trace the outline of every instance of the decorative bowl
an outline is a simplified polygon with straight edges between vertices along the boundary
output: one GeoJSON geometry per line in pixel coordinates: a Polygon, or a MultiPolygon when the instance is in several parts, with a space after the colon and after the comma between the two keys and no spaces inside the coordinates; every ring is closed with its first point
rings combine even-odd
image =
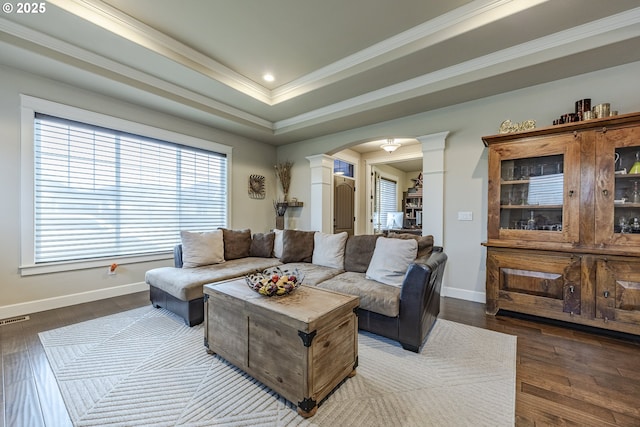
{"type": "Polygon", "coordinates": [[[304,276],[296,269],[292,271],[282,269],[275,267],[260,272],[256,272],[245,276],[245,279],[249,288],[264,296],[281,296],[289,294],[297,288],[302,283],[304,276]]]}

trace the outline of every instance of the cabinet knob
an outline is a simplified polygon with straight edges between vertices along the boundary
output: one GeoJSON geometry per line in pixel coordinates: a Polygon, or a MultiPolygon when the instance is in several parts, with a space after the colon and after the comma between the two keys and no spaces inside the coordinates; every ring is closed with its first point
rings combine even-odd
{"type": "Polygon", "coordinates": [[[607,298],[609,297],[609,292],[610,291],[606,290],[604,292],[604,297],[607,298]]]}

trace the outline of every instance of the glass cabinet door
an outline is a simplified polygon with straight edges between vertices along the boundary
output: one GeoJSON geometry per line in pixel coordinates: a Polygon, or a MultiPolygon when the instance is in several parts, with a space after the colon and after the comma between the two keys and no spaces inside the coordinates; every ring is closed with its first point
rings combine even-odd
{"type": "Polygon", "coordinates": [[[596,173],[599,178],[596,183],[595,197],[596,203],[596,243],[619,246],[635,252],[640,252],[640,134],[637,127],[604,130],[597,133],[596,140],[596,173]]]}
{"type": "Polygon", "coordinates": [[[492,238],[526,240],[531,241],[576,242],[578,237],[578,226],[571,218],[578,218],[579,200],[579,146],[574,135],[561,135],[552,137],[542,138],[534,142],[528,141],[527,146],[496,147],[495,152],[496,171],[500,175],[494,177],[496,198],[491,200],[499,200],[499,206],[493,207],[494,214],[490,220],[496,222],[492,230],[491,225],[489,233],[494,232],[492,238]]]}

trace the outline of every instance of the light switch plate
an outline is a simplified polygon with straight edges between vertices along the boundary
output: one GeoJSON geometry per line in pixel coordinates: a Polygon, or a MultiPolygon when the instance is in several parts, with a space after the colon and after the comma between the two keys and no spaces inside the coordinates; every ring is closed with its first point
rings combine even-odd
{"type": "Polygon", "coordinates": [[[458,214],[458,220],[461,221],[472,221],[473,219],[473,213],[470,211],[459,211],[458,214]]]}

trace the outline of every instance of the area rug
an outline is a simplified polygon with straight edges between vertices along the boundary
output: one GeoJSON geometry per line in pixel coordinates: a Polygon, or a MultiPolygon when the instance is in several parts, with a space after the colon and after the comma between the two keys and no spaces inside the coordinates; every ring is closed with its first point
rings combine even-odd
{"type": "Polygon", "coordinates": [[[40,337],[74,426],[400,426],[514,426],[516,337],[438,319],[422,351],[418,354],[403,350],[398,343],[364,332],[359,332],[359,365],[355,376],[344,381],[319,407],[315,416],[305,419],[298,415],[295,406],[218,356],[207,355],[203,343],[203,325],[190,328],[170,312],[149,306],[40,333],[40,337]]]}

